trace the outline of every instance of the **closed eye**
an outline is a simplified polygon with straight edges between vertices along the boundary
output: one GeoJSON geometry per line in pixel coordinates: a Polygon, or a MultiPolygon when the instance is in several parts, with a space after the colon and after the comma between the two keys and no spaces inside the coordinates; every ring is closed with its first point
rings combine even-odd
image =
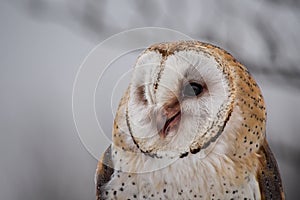
{"type": "Polygon", "coordinates": [[[137,93],[139,100],[145,104],[147,104],[147,100],[145,96],[145,85],[141,85],[143,86],[139,86],[137,89],[137,93]]]}

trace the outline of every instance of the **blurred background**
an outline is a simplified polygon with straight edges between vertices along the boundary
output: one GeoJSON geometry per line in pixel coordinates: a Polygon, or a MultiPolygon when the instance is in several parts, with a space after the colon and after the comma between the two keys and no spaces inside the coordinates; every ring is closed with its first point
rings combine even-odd
{"type": "MultiPolygon", "coordinates": [[[[247,66],[261,87],[266,101],[268,113],[267,136],[272,149],[277,158],[288,199],[298,199],[297,182],[300,178],[300,132],[300,112],[300,55],[300,1],[295,0],[275,1],[268,0],[237,1],[202,1],[158,0],[148,1],[130,0],[126,1],[66,0],[0,0],[0,134],[0,200],[68,199],[77,200],[95,199],[94,176],[97,161],[86,150],[80,141],[75,128],[72,115],[72,87],[78,68],[88,53],[99,43],[113,34],[136,27],[154,26],[175,29],[196,39],[212,43],[229,51],[240,61],[247,66]]],[[[106,128],[111,131],[111,118],[106,128]]]]}

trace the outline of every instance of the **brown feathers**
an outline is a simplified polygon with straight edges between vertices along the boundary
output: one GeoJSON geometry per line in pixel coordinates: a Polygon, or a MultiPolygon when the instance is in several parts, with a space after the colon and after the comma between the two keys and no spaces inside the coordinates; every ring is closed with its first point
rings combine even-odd
{"type": "Polygon", "coordinates": [[[258,152],[259,155],[260,165],[257,172],[257,176],[260,188],[260,189],[262,200],[270,200],[272,199],[277,200],[281,200],[285,199],[285,195],[284,195],[282,183],[277,164],[275,158],[268,145],[267,141],[264,141],[263,145],[260,148],[258,152]]]}

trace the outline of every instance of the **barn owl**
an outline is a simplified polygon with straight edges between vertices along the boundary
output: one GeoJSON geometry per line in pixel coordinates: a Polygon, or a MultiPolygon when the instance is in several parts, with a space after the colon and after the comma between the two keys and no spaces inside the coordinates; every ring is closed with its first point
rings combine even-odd
{"type": "Polygon", "coordinates": [[[146,49],[137,59],[129,86],[121,100],[113,125],[113,142],[103,154],[97,166],[96,181],[97,199],[229,199],[257,199],[285,199],[280,176],[276,161],[266,141],[266,110],[263,97],[257,84],[246,68],[225,51],[215,46],[197,41],[180,41],[155,44],[146,49]]]}

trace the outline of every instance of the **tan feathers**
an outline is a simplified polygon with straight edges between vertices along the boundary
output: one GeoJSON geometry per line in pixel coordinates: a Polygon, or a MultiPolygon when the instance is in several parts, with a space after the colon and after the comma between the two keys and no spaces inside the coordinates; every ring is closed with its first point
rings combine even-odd
{"type": "Polygon", "coordinates": [[[276,161],[269,148],[265,138],[266,109],[260,89],[253,78],[244,66],[235,60],[229,53],[215,46],[195,41],[178,41],[180,42],[163,43],[152,45],[139,56],[136,63],[130,84],[120,103],[114,123],[113,142],[100,161],[97,173],[97,199],[229,199],[284,199],[283,191],[276,161]],[[104,167],[105,162],[115,169],[104,167]]]}

